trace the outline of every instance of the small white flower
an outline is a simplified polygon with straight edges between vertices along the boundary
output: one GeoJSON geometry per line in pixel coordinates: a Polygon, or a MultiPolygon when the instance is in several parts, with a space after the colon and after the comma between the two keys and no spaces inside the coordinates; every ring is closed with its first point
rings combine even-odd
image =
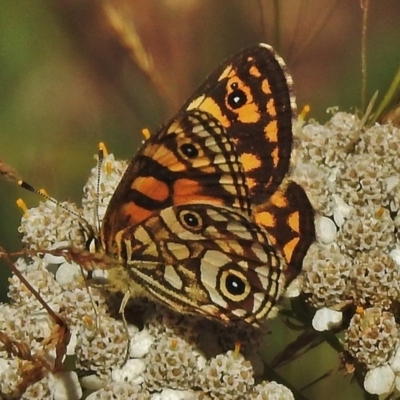
{"type": "Polygon", "coordinates": [[[312,321],[312,325],[315,330],[319,331],[323,331],[331,329],[341,324],[343,316],[341,312],[324,307],[324,308],[317,310],[312,321]]]}
{"type": "Polygon", "coordinates": [[[6,359],[0,358],[0,375],[9,368],[9,364],[11,364],[6,359]]]}
{"type": "MultiPolygon", "coordinates": [[[[42,332],[43,336],[47,337],[51,335],[51,323],[52,325],[51,319],[47,311],[46,310],[42,310],[40,311],[35,313],[35,326],[38,331],[42,332]]],[[[59,309],[55,307],[55,305],[50,304],[50,307],[54,310],[59,309]]]]}
{"type": "Polygon", "coordinates": [[[336,189],[336,182],[339,171],[339,169],[337,166],[336,168],[332,168],[329,173],[327,180],[327,185],[330,191],[335,191],[336,189]]]}
{"type": "Polygon", "coordinates": [[[381,395],[381,396],[390,394],[394,390],[395,384],[395,374],[389,365],[384,365],[373,369],[367,372],[364,381],[364,387],[367,392],[371,394],[381,395]]]}
{"type": "Polygon", "coordinates": [[[131,383],[141,384],[143,381],[142,373],[145,371],[146,367],[145,363],[141,360],[137,359],[129,359],[121,368],[117,368],[112,371],[112,375],[113,381],[118,382],[123,382],[123,381],[131,383]]]}

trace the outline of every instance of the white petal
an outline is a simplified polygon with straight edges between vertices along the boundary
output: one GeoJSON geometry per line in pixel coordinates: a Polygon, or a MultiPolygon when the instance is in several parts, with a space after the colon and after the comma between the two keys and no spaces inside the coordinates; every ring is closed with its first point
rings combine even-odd
{"type": "Polygon", "coordinates": [[[56,281],[62,286],[66,286],[71,284],[82,278],[83,278],[82,270],[78,264],[74,263],[63,262],[59,267],[57,270],[55,277],[56,281]]]}
{"type": "Polygon", "coordinates": [[[6,360],[2,358],[0,358],[0,374],[1,374],[9,368],[9,362],[6,360]]]}
{"type": "Polygon", "coordinates": [[[395,353],[392,357],[390,361],[390,366],[395,373],[398,374],[400,371],[400,347],[398,347],[395,353]]]}
{"type": "MultiPolygon", "coordinates": [[[[98,390],[104,387],[106,383],[105,381],[96,375],[88,375],[81,378],[82,385],[85,389],[92,390],[98,390]]],[[[89,399],[89,397],[86,398],[89,399]]]]}
{"type": "Polygon", "coordinates": [[[70,339],[68,343],[67,348],[66,354],[69,355],[74,355],[77,342],[77,329],[72,329],[71,332],[70,339]]]}
{"type": "Polygon", "coordinates": [[[50,254],[44,254],[44,258],[43,256],[44,261],[48,264],[59,264],[67,262],[63,256],[57,256],[50,254]]]}
{"type": "Polygon", "coordinates": [[[52,381],[52,392],[54,400],[79,400],[82,396],[82,391],[77,374],[73,371],[67,371],[65,372],[60,372],[54,375],[52,381]]]}
{"type": "MultiPolygon", "coordinates": [[[[167,389],[163,389],[160,395],[159,400],[189,400],[193,399],[193,395],[194,395],[193,391],[187,390],[182,391],[180,390],[167,389]]],[[[153,400],[154,395],[151,399],[153,400]]]]}
{"type": "Polygon", "coordinates": [[[303,279],[298,277],[291,282],[287,288],[284,294],[284,297],[289,298],[293,298],[298,297],[301,293],[302,288],[303,284],[303,279]]]}
{"type": "Polygon", "coordinates": [[[343,316],[341,312],[327,308],[324,308],[317,310],[313,318],[312,323],[314,329],[318,331],[323,331],[328,330],[341,324],[343,316]]]}
{"type": "Polygon", "coordinates": [[[92,278],[95,279],[102,279],[107,280],[108,278],[108,271],[99,269],[94,269],[92,272],[92,278]]]}
{"type": "Polygon", "coordinates": [[[145,363],[139,359],[129,359],[121,368],[117,368],[112,371],[112,377],[114,381],[119,382],[127,382],[141,384],[143,381],[142,373],[145,371],[146,367],[145,363]]]}
{"type": "Polygon", "coordinates": [[[96,400],[97,398],[97,391],[96,391],[92,393],[86,397],[86,400],[96,400]]]}
{"type": "Polygon", "coordinates": [[[386,190],[387,192],[391,192],[399,183],[399,177],[397,176],[391,176],[383,180],[386,185],[386,190]]]}
{"type": "Polygon", "coordinates": [[[335,240],[337,232],[336,226],[334,222],[330,218],[323,216],[317,216],[315,219],[316,236],[318,241],[324,244],[330,244],[335,240]]]}
{"type": "Polygon", "coordinates": [[[364,387],[367,392],[371,394],[381,395],[385,395],[389,394],[394,390],[395,382],[395,375],[393,371],[390,366],[384,365],[373,369],[367,372],[364,381],[364,387]]]}
{"type": "Polygon", "coordinates": [[[398,248],[393,249],[389,254],[391,258],[395,261],[398,266],[400,266],[400,248],[396,247],[398,248]]]}
{"type": "MultiPolygon", "coordinates": [[[[60,264],[66,262],[65,258],[62,256],[57,256],[50,254],[44,254],[44,261],[49,264],[60,264]]],[[[50,249],[53,250],[62,248],[67,247],[71,244],[70,243],[66,241],[60,241],[50,246],[50,249]]]]}
{"type": "Polygon", "coordinates": [[[149,348],[154,341],[154,336],[150,335],[148,331],[144,329],[141,332],[135,333],[130,342],[130,357],[135,358],[141,358],[148,353],[149,348]]]}
{"type": "Polygon", "coordinates": [[[334,211],[333,215],[335,223],[339,226],[339,227],[343,225],[345,219],[346,219],[351,215],[353,208],[343,201],[341,197],[333,193],[332,198],[333,196],[334,206],[334,211]]]}

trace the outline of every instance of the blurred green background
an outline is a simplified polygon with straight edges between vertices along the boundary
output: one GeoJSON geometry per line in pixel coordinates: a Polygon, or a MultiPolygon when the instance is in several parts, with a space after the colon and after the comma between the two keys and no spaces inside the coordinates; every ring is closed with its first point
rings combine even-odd
{"type": "MultiPolygon", "coordinates": [[[[141,141],[141,128],[146,127],[153,131],[177,110],[208,74],[226,57],[243,47],[262,41],[273,44],[285,60],[294,79],[299,108],[308,103],[311,107],[310,117],[326,120],[326,108],[333,105],[349,111],[360,108],[361,78],[361,28],[362,14],[359,0],[124,0],[109,1],[120,11],[125,23],[143,49],[142,61],[151,60],[146,72],[138,62],[133,61],[105,20],[101,0],[0,0],[0,158],[15,167],[26,180],[37,187],[46,189],[53,197],[80,202],[82,187],[94,162],[98,142],[103,141],[118,158],[130,159],[141,141]]],[[[400,64],[400,0],[370,0],[367,36],[368,98],[377,90],[383,95],[400,64]]],[[[30,207],[36,205],[40,199],[1,179],[0,184],[0,245],[11,251],[21,249],[17,229],[21,212],[14,203],[21,196],[30,207]]],[[[298,389],[328,370],[339,366],[339,360],[325,349],[293,363],[293,367],[284,371],[298,389]],[[310,376],[309,364],[314,364],[315,368],[310,376]]],[[[361,398],[361,392],[353,385],[344,385],[341,373],[306,390],[308,398],[339,398],[335,388],[339,387],[342,399],[361,398]]],[[[6,300],[6,269],[2,264],[1,300],[6,300]]],[[[270,358],[280,341],[289,339],[281,337],[267,345],[266,352],[270,358]]]]}

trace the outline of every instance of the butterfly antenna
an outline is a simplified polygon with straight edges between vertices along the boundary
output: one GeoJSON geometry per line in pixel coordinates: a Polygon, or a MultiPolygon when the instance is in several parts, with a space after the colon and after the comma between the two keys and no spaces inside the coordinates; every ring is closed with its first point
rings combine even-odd
{"type": "MultiPolygon", "coordinates": [[[[0,159],[0,175],[7,180],[12,182],[16,182],[20,187],[30,192],[34,193],[51,202],[72,215],[76,216],[87,231],[91,232],[92,229],[87,221],[78,213],[70,209],[62,204],[54,198],[48,195],[46,191],[42,189],[38,189],[34,187],[27,182],[20,178],[20,176],[17,171],[6,163],[0,159]]],[[[26,206],[24,206],[22,199],[17,201],[18,206],[26,212],[26,206]]]]}
{"type": "Polygon", "coordinates": [[[25,181],[20,179],[16,182],[20,187],[30,192],[34,193],[51,202],[65,211],[74,216],[78,219],[81,224],[86,231],[91,232],[92,228],[86,220],[78,213],[65,206],[53,197],[49,196],[47,192],[43,189],[38,189],[34,187],[25,181]]]}

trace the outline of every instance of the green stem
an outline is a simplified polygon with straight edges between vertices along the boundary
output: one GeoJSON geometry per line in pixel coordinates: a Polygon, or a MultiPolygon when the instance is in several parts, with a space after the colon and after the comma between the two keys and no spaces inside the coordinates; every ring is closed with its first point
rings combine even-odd
{"type": "Polygon", "coordinates": [[[381,116],[390,106],[394,98],[398,97],[400,93],[400,67],[399,67],[391,84],[389,88],[374,114],[372,115],[370,123],[372,124],[378,120],[381,116]]]}

